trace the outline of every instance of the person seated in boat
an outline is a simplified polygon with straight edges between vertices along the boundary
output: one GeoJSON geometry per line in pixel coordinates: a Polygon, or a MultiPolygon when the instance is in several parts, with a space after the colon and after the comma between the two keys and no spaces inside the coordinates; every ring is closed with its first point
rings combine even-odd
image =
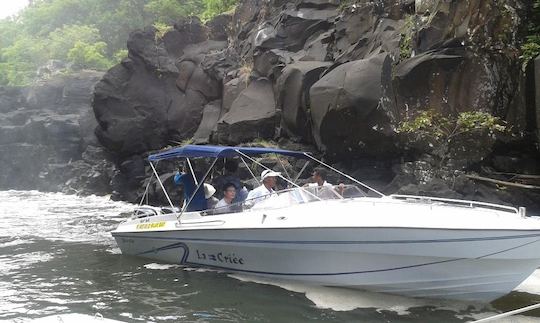
{"type": "MultiPolygon", "coordinates": [[[[305,186],[313,189],[318,196],[325,199],[335,198],[337,197],[332,189],[334,188],[334,185],[328,182],[327,181],[327,170],[321,167],[317,167],[313,170],[312,177],[312,183],[305,184],[305,186]]],[[[338,195],[343,195],[344,190],[344,186],[341,182],[336,188],[336,192],[340,194],[338,195]]]]}
{"type": "Polygon", "coordinates": [[[230,158],[225,161],[224,168],[224,174],[214,179],[213,182],[214,186],[220,188],[225,186],[223,185],[230,183],[234,184],[236,191],[236,195],[234,199],[233,203],[242,202],[247,198],[248,192],[247,188],[243,185],[237,173],[238,169],[238,160],[230,158]]]}
{"type": "Polygon", "coordinates": [[[216,205],[214,210],[214,214],[229,213],[234,212],[233,205],[233,201],[236,196],[236,189],[234,184],[232,183],[228,183],[223,186],[223,197],[216,205]]]}
{"type": "MultiPolygon", "coordinates": [[[[184,203],[188,203],[189,200],[193,195],[197,186],[195,183],[195,180],[191,172],[186,172],[182,169],[179,169],[175,175],[173,180],[176,185],[183,185],[184,203]]],[[[207,209],[207,201],[204,190],[203,185],[201,185],[195,194],[191,201],[187,207],[186,211],[199,211],[207,209]]],[[[199,173],[195,172],[195,176],[200,180],[201,177],[199,173]]]]}
{"type": "Polygon", "coordinates": [[[247,196],[247,201],[252,205],[262,200],[265,196],[270,195],[275,193],[274,189],[276,186],[277,180],[277,176],[281,176],[281,173],[272,170],[266,169],[261,174],[261,178],[262,184],[258,187],[250,191],[247,196]]]}
{"type": "Polygon", "coordinates": [[[216,190],[213,185],[212,185],[208,183],[203,183],[205,198],[207,201],[207,209],[213,209],[217,204],[219,200],[215,197],[214,196],[216,190]]]}
{"type": "Polygon", "coordinates": [[[313,170],[312,177],[312,183],[308,183],[306,187],[318,187],[329,186],[331,187],[334,186],[326,181],[327,177],[327,173],[325,169],[321,167],[318,167],[313,170]]]}

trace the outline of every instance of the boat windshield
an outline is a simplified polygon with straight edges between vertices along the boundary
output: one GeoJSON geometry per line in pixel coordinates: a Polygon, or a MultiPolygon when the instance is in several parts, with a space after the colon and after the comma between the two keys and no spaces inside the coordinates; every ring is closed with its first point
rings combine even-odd
{"type": "Polygon", "coordinates": [[[290,188],[278,191],[272,194],[241,202],[236,203],[223,207],[205,210],[200,213],[203,215],[210,215],[241,212],[249,210],[253,210],[272,209],[288,207],[293,205],[313,202],[323,200],[327,200],[346,199],[367,196],[366,193],[354,185],[336,185],[334,186],[304,187],[290,188]]]}

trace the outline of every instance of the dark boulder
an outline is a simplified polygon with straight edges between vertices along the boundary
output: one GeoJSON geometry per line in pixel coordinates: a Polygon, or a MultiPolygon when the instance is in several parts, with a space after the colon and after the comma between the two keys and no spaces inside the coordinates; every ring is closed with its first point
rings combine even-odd
{"type": "Polygon", "coordinates": [[[96,87],[93,105],[99,125],[96,129],[97,136],[103,145],[121,157],[144,153],[150,150],[155,150],[190,137],[194,134],[200,123],[205,105],[221,96],[220,80],[208,75],[201,64],[207,54],[222,50],[226,47],[226,42],[206,39],[206,27],[202,25],[198,19],[192,19],[175,24],[176,39],[171,35],[167,38],[170,43],[182,42],[182,48],[170,49],[172,45],[167,47],[164,42],[156,39],[155,30],[149,29],[132,33],[128,42],[129,58],[111,69],[107,73],[96,87]],[[176,57],[180,52],[182,57],[176,57]]]}
{"type": "Polygon", "coordinates": [[[165,51],[173,58],[181,56],[185,47],[190,44],[198,43],[207,40],[207,30],[201,22],[199,18],[191,16],[182,19],[175,23],[172,30],[165,33],[162,39],[165,51]]]}
{"type": "MultiPolygon", "coordinates": [[[[468,76],[464,77],[463,63],[465,59],[463,50],[446,50],[436,52],[428,52],[406,60],[398,65],[395,71],[394,86],[397,96],[397,102],[400,107],[408,106],[406,107],[419,109],[429,107],[438,111],[451,112],[455,111],[447,111],[447,107],[452,104],[447,101],[459,100],[459,98],[476,99],[469,96],[469,91],[474,91],[469,82],[473,82],[468,76]],[[447,90],[454,90],[449,94],[447,90]]],[[[464,102],[465,107],[469,106],[468,102],[464,102]]]]}
{"type": "Polygon", "coordinates": [[[247,88],[243,90],[233,102],[229,112],[226,113],[219,121],[216,134],[214,136],[219,143],[236,144],[253,140],[258,138],[265,139],[273,138],[275,133],[276,121],[276,110],[273,91],[271,83],[266,80],[262,79],[252,81],[247,88]]]}
{"type": "Polygon", "coordinates": [[[359,12],[349,13],[344,15],[343,19],[336,23],[335,41],[334,50],[334,60],[340,63],[367,58],[382,53],[387,53],[394,57],[400,57],[400,48],[401,34],[404,24],[404,20],[396,20],[379,17],[373,13],[373,8],[367,7],[359,9],[359,12]]]}
{"type": "Polygon", "coordinates": [[[309,141],[311,137],[311,131],[309,109],[311,105],[310,102],[309,90],[314,83],[318,81],[323,71],[331,65],[331,62],[303,61],[288,65],[283,71],[281,76],[277,81],[277,108],[282,110],[282,125],[291,137],[300,137],[305,141],[309,141]]]}
{"type": "Polygon", "coordinates": [[[148,74],[146,67],[139,59],[134,57],[134,61],[127,60],[109,70],[103,78],[96,86],[93,103],[94,111],[99,124],[96,130],[97,137],[104,146],[120,155],[130,155],[160,148],[169,141],[169,133],[176,129],[183,129],[179,127],[171,129],[169,125],[184,125],[188,126],[179,135],[189,135],[189,128],[195,128],[200,118],[198,110],[202,108],[204,100],[200,98],[199,106],[187,106],[188,111],[182,109],[188,100],[186,100],[186,95],[176,89],[176,74],[148,74]]]}
{"type": "Polygon", "coordinates": [[[206,23],[209,30],[208,34],[209,34],[208,38],[212,40],[221,41],[228,41],[228,36],[230,32],[232,19],[232,14],[225,13],[216,16],[206,23]]]}
{"type": "Polygon", "coordinates": [[[249,75],[245,73],[226,81],[228,80],[224,79],[222,101],[222,107],[223,113],[227,113],[230,109],[234,101],[239,95],[243,90],[247,88],[249,75]]]}
{"type": "Polygon", "coordinates": [[[203,112],[203,116],[200,124],[197,130],[193,136],[193,144],[208,144],[212,133],[216,128],[216,127],[221,115],[221,105],[222,105],[220,100],[216,100],[211,102],[204,107],[203,112]]]}
{"type": "Polygon", "coordinates": [[[394,59],[400,56],[400,47],[401,35],[404,30],[406,10],[399,10],[402,6],[392,2],[392,5],[386,5],[382,2],[377,3],[373,2],[364,4],[354,4],[346,8],[340,18],[335,24],[335,33],[333,38],[332,47],[333,60],[340,63],[367,58],[371,56],[385,52],[390,54],[394,59]],[[394,14],[394,9],[398,9],[396,14],[394,14]]]}
{"type": "Polygon", "coordinates": [[[391,61],[387,55],[380,55],[369,59],[355,61],[343,64],[330,71],[311,87],[310,93],[312,128],[315,141],[319,149],[326,151],[330,156],[339,157],[359,155],[376,157],[389,156],[395,154],[394,134],[391,124],[391,115],[382,108],[380,104],[382,93],[383,81],[388,78],[391,68],[391,61]]]}
{"type": "Polygon", "coordinates": [[[269,50],[256,50],[253,56],[253,69],[259,77],[260,76],[274,80],[278,78],[280,74],[282,69],[287,65],[292,63],[296,60],[300,59],[302,56],[296,53],[284,50],[278,49],[273,49],[269,50]]]}
{"type": "Polygon", "coordinates": [[[146,66],[150,69],[160,73],[177,73],[178,71],[174,63],[175,63],[174,58],[169,55],[165,47],[163,42],[159,42],[156,38],[156,29],[152,27],[149,27],[143,30],[139,30],[131,33],[128,40],[127,45],[129,56],[132,60],[136,61],[140,60],[142,64],[146,66]]]}
{"type": "Polygon", "coordinates": [[[427,1],[419,9],[423,11],[429,10],[429,19],[424,19],[413,39],[413,45],[415,52],[420,53],[437,48],[439,49],[464,45],[492,50],[512,51],[511,47],[516,45],[515,31],[519,29],[520,17],[525,16],[526,7],[518,1],[492,1],[472,0],[470,1],[427,1]]]}
{"type": "Polygon", "coordinates": [[[178,79],[177,77],[176,84],[177,86],[180,91],[186,91],[188,83],[196,68],[197,68],[197,64],[191,61],[187,60],[180,62],[177,65],[179,72],[178,79]]]}
{"type": "Polygon", "coordinates": [[[303,48],[306,41],[311,35],[320,31],[325,31],[329,29],[333,20],[338,13],[335,7],[331,9],[318,10],[311,8],[301,8],[297,10],[286,10],[281,13],[278,19],[279,24],[275,25],[268,24],[258,29],[255,34],[253,42],[254,46],[263,49],[282,49],[294,52],[301,50],[303,48]]]}

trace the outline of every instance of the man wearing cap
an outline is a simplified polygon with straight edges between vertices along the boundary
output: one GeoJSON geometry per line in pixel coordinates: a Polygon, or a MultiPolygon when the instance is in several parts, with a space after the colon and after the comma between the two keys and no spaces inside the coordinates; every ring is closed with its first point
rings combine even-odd
{"type": "Polygon", "coordinates": [[[270,170],[264,170],[261,174],[262,185],[254,189],[248,193],[247,198],[250,202],[255,203],[261,200],[265,196],[275,193],[274,189],[276,185],[276,177],[281,175],[281,173],[270,170]]]}

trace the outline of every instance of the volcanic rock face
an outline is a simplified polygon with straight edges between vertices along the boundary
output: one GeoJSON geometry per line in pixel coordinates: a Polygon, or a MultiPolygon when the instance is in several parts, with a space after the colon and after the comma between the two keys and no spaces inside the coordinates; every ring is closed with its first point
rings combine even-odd
{"type": "MultiPolygon", "coordinates": [[[[468,111],[482,111],[498,117],[519,132],[532,124],[522,117],[518,43],[526,6],[522,0],[487,1],[393,0],[370,1],[300,0],[239,1],[233,16],[222,15],[205,24],[192,17],[175,24],[174,29],[159,38],[153,28],[133,33],[128,43],[129,58],[109,71],[96,87],[93,106],[99,123],[96,133],[101,143],[117,156],[120,164],[154,150],[189,139],[196,143],[239,144],[256,139],[273,139],[286,138],[299,143],[313,143],[332,160],[367,158],[389,160],[406,156],[413,159],[433,152],[428,149],[408,150],[396,130],[403,122],[429,110],[451,116],[468,111]]],[[[463,141],[452,161],[459,169],[487,159],[494,151],[495,140],[487,138],[481,145],[483,149],[469,149],[469,142],[463,141]]],[[[121,167],[120,177],[130,172],[136,163],[129,163],[121,167]]]]}
{"type": "Polygon", "coordinates": [[[251,82],[249,86],[241,92],[233,102],[230,109],[218,122],[218,126],[216,135],[218,143],[235,144],[251,141],[260,138],[267,139],[273,137],[275,132],[276,114],[275,102],[272,89],[272,85],[266,80],[256,80],[251,82]]]}
{"type": "Polygon", "coordinates": [[[144,31],[133,32],[128,42],[129,57],[107,73],[101,82],[96,85],[94,100],[94,110],[99,123],[96,133],[103,145],[121,156],[126,157],[161,148],[166,145],[193,135],[201,120],[204,106],[209,102],[221,96],[219,82],[205,73],[201,66],[204,55],[225,48],[226,42],[207,40],[206,29],[196,18],[177,23],[174,30],[166,34],[162,40],[156,40],[156,31],[150,28],[144,31]],[[198,42],[195,47],[192,42],[198,42]]]}
{"type": "Polygon", "coordinates": [[[0,175],[0,189],[36,189],[54,191],[110,194],[110,173],[114,166],[108,159],[107,155],[97,141],[93,133],[97,124],[90,106],[93,86],[102,77],[103,73],[92,71],[83,71],[76,74],[64,76],[55,76],[48,80],[44,80],[25,88],[0,88],[0,161],[2,168],[0,175]]]}
{"type": "Polygon", "coordinates": [[[116,153],[125,157],[155,149],[192,137],[202,121],[204,107],[211,101],[221,98],[221,110],[216,124],[212,125],[218,112],[215,106],[206,110],[204,139],[209,128],[214,133],[207,139],[197,140],[236,144],[259,137],[268,138],[283,135],[305,142],[315,142],[320,149],[335,157],[386,157],[397,154],[398,137],[394,130],[404,119],[414,117],[419,111],[432,109],[445,113],[482,110],[505,119],[514,107],[518,81],[515,31],[519,28],[522,4],[517,1],[494,3],[477,0],[465,2],[430,1],[356,1],[340,8],[340,1],[240,1],[233,17],[221,16],[205,25],[193,17],[175,24],[174,29],[158,40],[153,29],[133,33],[128,43],[129,59],[109,71],[96,88],[94,107],[99,123],[97,134],[103,144],[116,153]],[[223,30],[231,30],[227,43],[223,30]]]}
{"type": "Polygon", "coordinates": [[[330,62],[312,61],[300,61],[287,65],[277,82],[277,104],[282,112],[282,123],[283,127],[290,137],[299,137],[299,139],[309,142],[311,137],[311,130],[310,109],[311,105],[310,100],[309,91],[312,86],[320,77],[320,76],[331,64],[330,62]]]}
{"type": "Polygon", "coordinates": [[[382,94],[383,73],[387,75],[383,79],[389,79],[391,61],[385,53],[368,59],[352,61],[338,66],[313,85],[310,90],[311,112],[314,138],[319,148],[333,155],[341,156],[349,154],[353,150],[376,156],[381,156],[395,152],[391,136],[393,132],[390,123],[390,117],[379,105],[382,94]]]}

